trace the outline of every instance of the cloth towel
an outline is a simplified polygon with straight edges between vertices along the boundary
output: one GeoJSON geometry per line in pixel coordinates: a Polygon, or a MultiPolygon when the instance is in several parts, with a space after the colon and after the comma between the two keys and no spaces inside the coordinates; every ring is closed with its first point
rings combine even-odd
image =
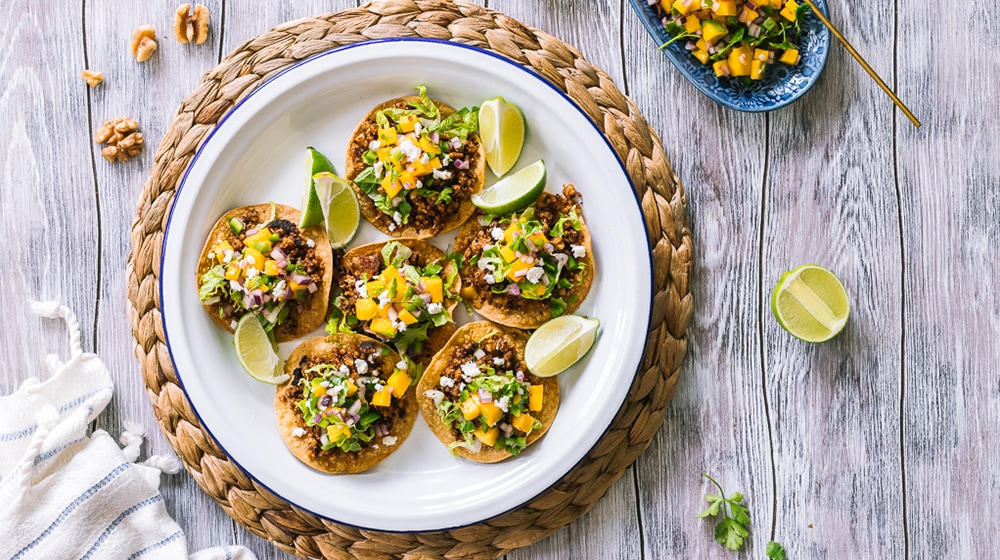
{"type": "MultiPolygon", "coordinates": [[[[98,430],[88,437],[87,426],[109,404],[114,388],[108,369],[96,355],[82,352],[79,325],[73,311],[54,302],[32,303],[33,312],[46,317],[64,319],[69,332],[70,359],[62,363],[55,354],[45,357],[50,374],[44,381],[34,377],[24,380],[16,392],[0,397],[0,559],[108,559],[119,560],[188,559],[187,543],[179,526],[167,513],[159,487],[161,472],[177,473],[181,466],[176,457],[151,457],[141,464],[136,462],[144,433],[140,427],[127,425],[121,439],[123,450],[106,431],[98,430]]],[[[193,560],[255,560],[253,553],[241,546],[206,549],[189,557],[193,560]]]]}

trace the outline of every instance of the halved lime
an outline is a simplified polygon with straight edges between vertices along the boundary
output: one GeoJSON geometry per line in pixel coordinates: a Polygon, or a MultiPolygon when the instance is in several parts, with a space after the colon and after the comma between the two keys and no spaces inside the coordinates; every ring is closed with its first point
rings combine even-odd
{"type": "Polygon", "coordinates": [[[782,274],[772,294],[771,303],[772,311],[780,326],[790,334],[804,341],[815,343],[823,342],[832,338],[843,329],[849,317],[850,307],[846,291],[843,285],[833,272],[819,265],[807,264],[782,274]]]}
{"type": "Polygon", "coordinates": [[[478,207],[489,213],[506,213],[520,210],[535,202],[544,190],[547,176],[544,161],[538,160],[513,174],[497,182],[480,193],[472,195],[471,201],[478,207]]]}
{"type": "Polygon", "coordinates": [[[305,161],[307,175],[308,179],[303,197],[301,218],[299,228],[315,227],[323,223],[326,209],[329,203],[329,193],[317,192],[313,177],[320,173],[336,174],[335,170],[329,159],[312,147],[307,147],[307,153],[305,161]]]}
{"type": "Polygon", "coordinates": [[[325,206],[327,233],[333,250],[346,246],[354,237],[359,228],[361,220],[359,203],[350,182],[331,173],[322,172],[313,176],[313,183],[317,192],[327,201],[325,206]]]}
{"type": "Polygon", "coordinates": [[[525,132],[525,118],[518,107],[505,101],[501,96],[481,103],[478,116],[479,133],[485,152],[487,163],[495,175],[499,178],[508,172],[515,164],[522,150],[525,132]]]}
{"type": "Polygon", "coordinates": [[[525,348],[525,361],[530,372],[540,377],[548,377],[553,376],[567,369],[586,355],[594,344],[600,323],[598,319],[572,315],[566,315],[554,318],[540,326],[530,337],[525,348]]]}
{"type": "Polygon", "coordinates": [[[271,384],[282,384],[290,377],[282,372],[280,361],[273,347],[269,336],[254,313],[248,313],[239,320],[234,333],[234,344],[239,361],[247,373],[256,380],[271,384]]]}

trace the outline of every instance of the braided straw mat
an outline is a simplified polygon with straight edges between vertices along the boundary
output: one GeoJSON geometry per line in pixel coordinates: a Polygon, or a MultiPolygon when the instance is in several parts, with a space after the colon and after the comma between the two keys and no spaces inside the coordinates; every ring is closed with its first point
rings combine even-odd
{"type": "Polygon", "coordinates": [[[618,90],[608,75],[585,60],[576,49],[543,32],[524,25],[500,13],[463,2],[440,0],[382,0],[354,9],[286,23],[245,43],[205,76],[199,87],[182,103],[156,154],[150,176],[143,188],[131,232],[132,248],[127,270],[129,310],[137,357],[161,429],[197,483],[235,520],[284,551],[304,557],[347,558],[493,558],[542,539],[586,513],[650,443],[660,425],[680,371],[692,309],[688,278],[691,265],[691,235],[686,223],[684,191],[664,155],[659,138],[648,127],[635,104],[618,90]],[[612,424],[588,455],[554,486],[517,509],[472,526],[445,531],[421,533],[391,533],[351,528],[301,511],[258,485],[232,462],[202,428],[179,384],[166,346],[159,306],[159,267],[164,228],[179,182],[201,143],[228,110],[266,80],[302,59],[346,44],[388,37],[422,37],[454,41],[493,51],[529,67],[567,93],[608,137],[636,188],[651,241],[653,281],[652,319],[644,356],[626,400],[612,424]]]}

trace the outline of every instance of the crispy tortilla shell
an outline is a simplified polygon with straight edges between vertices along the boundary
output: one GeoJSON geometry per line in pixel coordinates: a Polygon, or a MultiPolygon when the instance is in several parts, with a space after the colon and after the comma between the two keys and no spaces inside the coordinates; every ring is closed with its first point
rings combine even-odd
{"type": "MultiPolygon", "coordinates": [[[[451,427],[445,425],[440,416],[432,399],[424,395],[425,391],[438,388],[442,374],[462,345],[468,342],[477,342],[496,332],[514,342],[515,351],[519,361],[524,362],[524,348],[528,338],[526,332],[485,321],[480,321],[467,324],[459,328],[445,346],[434,358],[424,373],[417,387],[416,396],[423,416],[431,430],[446,446],[458,441],[451,427]]],[[[533,383],[539,383],[544,387],[543,410],[531,413],[533,417],[541,423],[541,428],[533,431],[526,437],[526,448],[543,436],[552,425],[558,408],[560,397],[557,377],[539,378],[525,371],[528,379],[533,383]]],[[[489,446],[483,445],[477,454],[464,447],[454,449],[458,455],[480,463],[494,463],[512,456],[509,452],[489,446]]]]}
{"type": "MultiPolygon", "coordinates": [[[[377,112],[394,106],[401,101],[416,101],[420,98],[416,96],[405,96],[392,99],[380,104],[371,110],[358,125],[353,133],[347,151],[344,177],[350,181],[357,195],[362,215],[368,222],[381,231],[394,237],[406,237],[427,238],[456,229],[464,223],[476,208],[468,197],[461,201],[458,211],[449,215],[445,221],[432,228],[420,228],[411,223],[403,224],[391,230],[389,226],[394,224],[391,218],[377,208],[371,198],[352,182],[367,167],[354,148],[359,137],[363,137],[365,126],[375,122],[377,112]]],[[[481,192],[485,185],[485,173],[486,165],[485,152],[477,135],[473,134],[469,137],[474,140],[478,147],[478,152],[471,162],[477,183],[473,189],[473,193],[481,192]]],[[[454,108],[436,99],[432,99],[438,108],[443,118],[455,112],[454,108]]]]}
{"type": "MultiPolygon", "coordinates": [[[[286,320],[276,327],[273,332],[276,342],[285,342],[297,339],[322,326],[326,320],[333,277],[333,261],[332,250],[324,226],[300,229],[301,236],[314,241],[314,251],[316,256],[323,264],[323,274],[318,289],[304,300],[301,311],[292,310],[286,320]]],[[[230,219],[244,215],[248,210],[256,212],[260,216],[270,216],[271,204],[267,203],[235,208],[223,215],[213,226],[201,253],[197,271],[197,284],[200,288],[202,276],[214,265],[208,255],[216,244],[223,240],[232,241],[236,236],[228,225],[230,219]]],[[[210,305],[203,305],[210,318],[221,328],[231,333],[234,331],[229,322],[220,316],[219,309],[223,302],[210,305]]],[[[275,203],[276,219],[284,219],[298,225],[300,218],[300,212],[292,207],[275,203]]]]}
{"type": "MultiPolygon", "coordinates": [[[[418,407],[413,389],[409,390],[400,401],[403,405],[402,414],[393,420],[389,434],[397,438],[394,445],[381,444],[381,438],[377,437],[356,452],[345,452],[335,448],[323,452],[309,433],[318,428],[307,426],[297,403],[302,397],[301,389],[289,382],[277,387],[274,400],[276,417],[280,434],[286,445],[296,458],[313,468],[326,473],[337,474],[357,473],[370,469],[390,455],[401,446],[411,431],[415,421],[418,407]],[[307,431],[307,437],[297,437],[292,434],[297,427],[307,431]]],[[[285,373],[295,380],[295,372],[303,358],[308,356],[321,361],[327,357],[332,358],[337,347],[347,347],[358,357],[365,355],[361,348],[362,343],[373,343],[377,349],[386,348],[390,353],[382,359],[389,364],[394,364],[401,359],[398,355],[381,342],[359,335],[341,333],[331,336],[310,338],[294,349],[285,364],[285,373]]],[[[391,367],[387,370],[379,370],[379,377],[386,380],[392,371],[391,367]]],[[[309,374],[302,373],[308,380],[309,374]]]]}

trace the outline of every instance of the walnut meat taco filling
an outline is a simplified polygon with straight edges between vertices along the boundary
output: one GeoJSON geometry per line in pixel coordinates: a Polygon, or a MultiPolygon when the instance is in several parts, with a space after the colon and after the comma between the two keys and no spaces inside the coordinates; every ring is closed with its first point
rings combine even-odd
{"type": "Polygon", "coordinates": [[[216,223],[203,250],[198,270],[199,298],[214,321],[232,333],[240,317],[249,312],[257,315],[268,332],[272,332],[276,341],[286,341],[300,337],[324,323],[333,273],[332,252],[323,228],[297,228],[299,211],[287,206],[261,204],[234,209],[226,214],[216,223]]]}
{"type": "Polygon", "coordinates": [[[361,336],[340,334],[330,337],[309,339],[294,351],[286,363],[285,369],[292,381],[276,390],[275,403],[280,432],[287,446],[300,460],[324,472],[359,472],[370,468],[393,452],[410,433],[416,414],[416,404],[410,386],[413,380],[399,356],[381,343],[361,336]]]}
{"type": "Polygon", "coordinates": [[[482,316],[499,323],[520,328],[535,328],[553,317],[575,311],[587,295],[594,276],[594,262],[589,232],[583,220],[579,196],[573,185],[565,185],[562,194],[542,193],[535,203],[522,211],[501,215],[477,214],[464,225],[456,241],[454,250],[461,258],[461,276],[464,288],[463,293],[482,316]]]}
{"type": "Polygon", "coordinates": [[[422,369],[455,331],[452,311],[459,300],[458,293],[460,285],[457,267],[446,259],[445,253],[428,242],[417,239],[402,239],[394,241],[368,244],[351,250],[343,257],[339,283],[342,293],[334,301],[334,310],[327,327],[327,332],[356,332],[373,336],[388,343],[422,369]]]}
{"type": "Polygon", "coordinates": [[[355,184],[365,218],[383,232],[399,236],[428,237],[459,227],[474,210],[469,197],[482,190],[485,178],[485,157],[477,135],[477,108],[457,110],[427,97],[425,86],[420,86],[419,95],[395,99],[379,105],[358,126],[348,147],[346,177],[355,184]]]}
{"type": "Polygon", "coordinates": [[[483,321],[469,324],[459,329],[446,346],[434,359],[418,385],[417,394],[422,413],[432,430],[454,453],[479,462],[495,462],[519,453],[545,433],[551,425],[558,407],[559,387],[555,378],[540,378],[530,373],[524,362],[523,351],[527,338],[524,332],[483,321]]]}

